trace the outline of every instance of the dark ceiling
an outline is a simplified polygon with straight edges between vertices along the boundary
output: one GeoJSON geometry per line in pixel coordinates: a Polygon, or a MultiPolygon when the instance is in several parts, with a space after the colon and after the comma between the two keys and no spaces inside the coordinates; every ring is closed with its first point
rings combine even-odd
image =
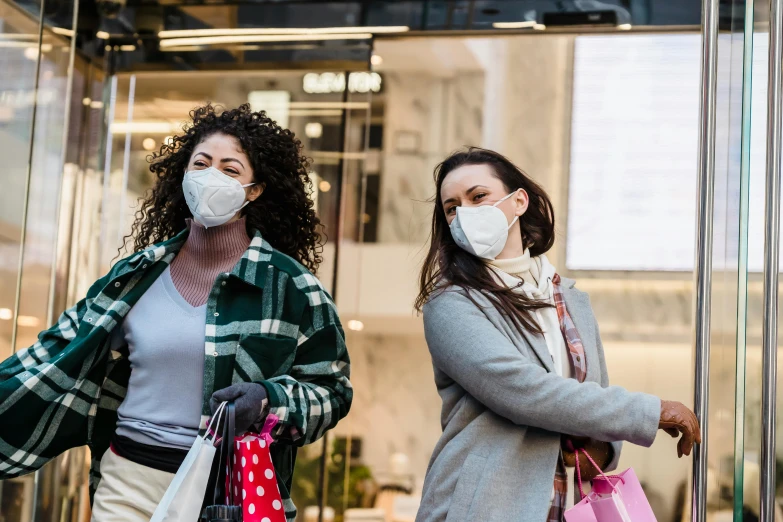
{"type": "MultiPolygon", "coordinates": [[[[294,41],[223,45],[201,45],[181,50],[161,49],[159,31],[218,29],[227,30],[305,28],[405,27],[408,34],[452,34],[500,32],[496,24],[511,23],[541,24],[538,29],[550,30],[567,25],[574,31],[587,30],[587,26],[598,24],[605,29],[613,30],[620,25],[637,29],[699,28],[702,0],[582,0],[560,1],[549,0],[397,1],[369,0],[348,2],[279,0],[274,1],[156,0],[78,0],[77,46],[81,53],[92,59],[105,61],[107,53],[113,55],[110,61],[115,69],[180,69],[256,67],[260,64],[324,62],[344,63],[369,61],[372,37],[362,39],[294,41]]],[[[47,26],[72,28],[74,0],[15,0],[19,6],[37,16],[43,3],[47,26]]],[[[724,29],[740,25],[744,2],[721,1],[721,9],[724,29]]],[[[534,31],[528,27],[511,32],[534,31]]],[[[372,31],[376,38],[380,31],[372,31]]]]}

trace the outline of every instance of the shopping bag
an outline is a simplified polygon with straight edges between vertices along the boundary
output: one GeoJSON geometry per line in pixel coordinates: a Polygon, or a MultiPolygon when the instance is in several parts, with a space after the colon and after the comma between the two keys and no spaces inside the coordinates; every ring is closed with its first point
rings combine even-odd
{"type": "MultiPolygon", "coordinates": [[[[149,522],[193,522],[199,519],[203,500],[216,452],[214,445],[215,437],[208,434],[203,437],[198,436],[165,493],[152,516],[149,522]]],[[[212,419],[220,419],[224,405],[221,406],[212,419]]]]}
{"type": "Polygon", "coordinates": [[[577,449],[583,452],[590,462],[599,470],[600,476],[593,480],[593,488],[589,495],[584,495],[579,459],[575,460],[581,501],[564,514],[567,522],[657,522],[656,518],[642,489],[635,472],[630,468],[618,475],[608,476],[604,474],[586,451],[582,449],[577,449]]]}
{"type": "Polygon", "coordinates": [[[589,503],[588,497],[585,497],[573,507],[565,512],[564,515],[566,522],[597,522],[596,516],[593,511],[592,507],[589,503]]]}
{"type": "MultiPolygon", "coordinates": [[[[600,476],[593,481],[593,490],[596,494],[606,496],[611,494],[619,497],[626,510],[628,519],[633,522],[657,522],[655,516],[638,479],[633,469],[631,467],[618,475],[606,476],[600,476]]],[[[599,522],[604,522],[598,515],[598,511],[594,508],[599,522]]]]}
{"type": "Polygon", "coordinates": [[[286,522],[282,499],[277,482],[275,470],[271,459],[270,446],[274,441],[270,433],[280,419],[274,415],[269,415],[260,434],[248,434],[234,439],[235,444],[231,466],[232,473],[226,479],[226,504],[242,505],[243,522],[286,522]]]}

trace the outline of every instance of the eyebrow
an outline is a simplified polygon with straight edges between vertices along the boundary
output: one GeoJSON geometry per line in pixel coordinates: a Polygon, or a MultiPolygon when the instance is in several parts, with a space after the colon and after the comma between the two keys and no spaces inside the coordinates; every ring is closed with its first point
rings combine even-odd
{"type": "MultiPolygon", "coordinates": [[[[242,167],[246,167],[245,166],[239,159],[233,158],[223,158],[220,163],[234,162],[239,163],[242,167]]],[[[204,152],[197,152],[194,157],[197,156],[201,155],[203,156],[207,159],[211,161],[214,160],[212,156],[204,152]]]]}
{"type": "MultiPolygon", "coordinates": [[[[475,185],[466,191],[465,194],[468,195],[472,193],[477,189],[481,188],[485,189],[489,189],[490,188],[482,185],[475,185]]],[[[457,198],[456,197],[452,197],[442,202],[444,206],[449,203],[456,202],[457,198]]]]}

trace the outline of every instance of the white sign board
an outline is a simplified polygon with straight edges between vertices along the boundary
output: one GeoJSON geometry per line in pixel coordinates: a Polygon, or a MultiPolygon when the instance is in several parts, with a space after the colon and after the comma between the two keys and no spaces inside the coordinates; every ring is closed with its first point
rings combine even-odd
{"type": "Polygon", "coordinates": [[[620,37],[580,37],[576,40],[568,213],[567,268],[574,270],[691,270],[694,259],[698,144],[699,91],[700,74],[699,61],[700,35],[631,35],[620,37]]]}

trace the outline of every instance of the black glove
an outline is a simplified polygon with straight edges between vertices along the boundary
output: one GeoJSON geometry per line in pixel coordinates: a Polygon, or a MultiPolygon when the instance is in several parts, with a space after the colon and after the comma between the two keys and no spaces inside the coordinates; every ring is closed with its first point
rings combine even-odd
{"type": "Polygon", "coordinates": [[[247,431],[252,427],[261,423],[265,415],[264,406],[264,402],[267,397],[266,389],[260,384],[254,383],[239,383],[217,391],[213,394],[210,400],[210,408],[213,415],[222,402],[230,401],[234,401],[235,407],[235,429],[237,434],[243,433],[247,431]]]}

